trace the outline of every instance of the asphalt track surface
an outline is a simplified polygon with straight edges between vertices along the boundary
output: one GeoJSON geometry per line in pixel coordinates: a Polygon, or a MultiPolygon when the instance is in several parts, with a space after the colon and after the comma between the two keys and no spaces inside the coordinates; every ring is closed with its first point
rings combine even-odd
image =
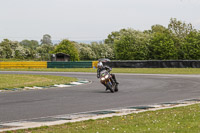
{"type": "Polygon", "coordinates": [[[169,102],[186,99],[195,98],[199,97],[200,93],[200,75],[175,75],[133,74],[115,74],[119,82],[119,92],[115,93],[106,92],[104,86],[100,84],[99,79],[97,79],[95,73],[78,73],[56,72],[8,72],[0,71],[0,74],[29,74],[50,75],[54,75],[71,77],[75,77],[81,79],[88,79],[92,83],[79,86],[76,86],[68,88],[54,88],[42,90],[35,90],[12,92],[6,92],[0,93],[0,123],[3,122],[35,118],[51,116],[67,114],[83,112],[108,109],[122,107],[156,104],[157,103],[169,102]]]}

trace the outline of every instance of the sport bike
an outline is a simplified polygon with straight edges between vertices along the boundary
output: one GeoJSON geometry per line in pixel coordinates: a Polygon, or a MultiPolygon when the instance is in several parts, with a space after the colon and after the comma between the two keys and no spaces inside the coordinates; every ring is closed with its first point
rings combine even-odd
{"type": "Polygon", "coordinates": [[[104,70],[100,72],[100,81],[105,87],[106,85],[106,90],[109,90],[113,93],[118,91],[118,86],[114,81],[112,78],[112,76],[108,71],[104,70]]]}

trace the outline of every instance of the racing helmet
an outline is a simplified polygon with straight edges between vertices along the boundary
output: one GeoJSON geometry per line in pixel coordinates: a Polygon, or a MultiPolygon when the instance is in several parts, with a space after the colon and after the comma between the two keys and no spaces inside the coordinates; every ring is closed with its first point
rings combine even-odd
{"type": "Polygon", "coordinates": [[[103,63],[101,62],[99,62],[97,66],[99,68],[103,67],[103,63]]]}

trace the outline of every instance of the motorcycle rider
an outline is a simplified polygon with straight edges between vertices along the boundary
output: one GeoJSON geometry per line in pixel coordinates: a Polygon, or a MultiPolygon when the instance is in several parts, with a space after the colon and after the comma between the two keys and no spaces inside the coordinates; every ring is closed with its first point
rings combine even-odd
{"type": "MultiPolygon", "coordinates": [[[[101,62],[99,62],[97,66],[98,67],[97,72],[97,78],[100,78],[100,72],[104,70],[109,71],[107,72],[113,71],[111,70],[113,69],[108,66],[103,66],[103,63],[101,62]]],[[[112,78],[117,85],[119,84],[116,79],[115,74],[109,74],[113,77],[112,78]]]]}

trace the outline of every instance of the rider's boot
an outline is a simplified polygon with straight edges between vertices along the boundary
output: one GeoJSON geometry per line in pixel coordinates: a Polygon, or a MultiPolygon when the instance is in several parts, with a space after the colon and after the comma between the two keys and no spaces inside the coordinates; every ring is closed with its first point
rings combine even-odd
{"type": "Polygon", "coordinates": [[[117,79],[114,79],[114,81],[116,84],[117,85],[120,83],[115,80],[117,79]]]}
{"type": "Polygon", "coordinates": [[[115,76],[112,77],[114,78],[112,78],[116,84],[117,86],[119,83],[119,81],[118,83],[115,76]]]}

